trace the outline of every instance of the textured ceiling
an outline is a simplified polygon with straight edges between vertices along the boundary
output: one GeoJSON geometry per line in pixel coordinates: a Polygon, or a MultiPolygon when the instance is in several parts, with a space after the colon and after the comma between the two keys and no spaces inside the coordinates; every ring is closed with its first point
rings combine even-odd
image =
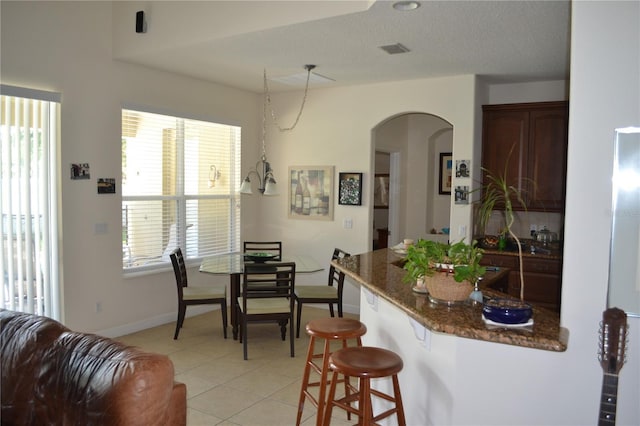
{"type": "MultiPolygon", "coordinates": [[[[401,12],[394,10],[390,1],[246,1],[180,2],[114,2],[114,58],[257,92],[262,91],[262,74],[265,67],[270,78],[302,73],[306,64],[317,64],[315,72],[334,80],[321,86],[328,87],[455,75],[475,74],[496,82],[568,79],[569,59],[570,1],[423,1],[417,10],[401,12]],[[135,10],[146,10],[147,33],[135,34],[135,10]],[[410,49],[409,53],[388,55],[379,46],[400,43],[410,49]]],[[[275,91],[301,88],[274,82],[269,87],[275,91]]]]}

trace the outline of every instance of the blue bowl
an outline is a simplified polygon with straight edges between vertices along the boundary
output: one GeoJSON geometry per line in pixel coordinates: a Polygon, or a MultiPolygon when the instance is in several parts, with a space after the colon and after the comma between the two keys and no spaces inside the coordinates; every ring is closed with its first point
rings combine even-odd
{"type": "Polygon", "coordinates": [[[505,324],[522,324],[528,322],[532,316],[532,306],[529,304],[515,299],[496,298],[486,301],[483,307],[483,314],[485,318],[494,322],[505,324]]]}

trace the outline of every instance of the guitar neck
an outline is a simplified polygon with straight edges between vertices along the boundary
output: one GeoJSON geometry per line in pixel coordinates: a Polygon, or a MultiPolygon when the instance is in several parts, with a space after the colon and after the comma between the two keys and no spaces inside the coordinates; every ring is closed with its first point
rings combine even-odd
{"type": "Polygon", "coordinates": [[[618,379],[618,375],[616,374],[605,373],[603,379],[598,426],[615,426],[616,420],[616,407],[617,401],[618,379]]]}

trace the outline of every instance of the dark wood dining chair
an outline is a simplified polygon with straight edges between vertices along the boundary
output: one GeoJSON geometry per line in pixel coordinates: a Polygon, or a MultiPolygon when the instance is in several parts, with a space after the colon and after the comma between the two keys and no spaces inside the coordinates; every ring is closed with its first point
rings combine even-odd
{"type": "Polygon", "coordinates": [[[196,287],[192,286],[188,286],[187,273],[183,255],[180,248],[176,248],[170,255],[175,275],[178,297],[178,314],[174,336],[174,340],[176,340],[183,325],[187,306],[192,305],[220,304],[223,326],[223,333],[225,340],[227,337],[227,296],[226,298],[227,286],[224,284],[214,284],[210,286],[202,286],[196,287]]]}
{"type": "Polygon", "coordinates": [[[282,241],[244,241],[243,246],[243,250],[244,254],[254,252],[267,253],[277,255],[272,260],[278,261],[282,260],[282,241]]]}
{"type": "MultiPolygon", "coordinates": [[[[300,337],[300,326],[302,307],[303,303],[328,303],[331,317],[335,317],[333,304],[337,304],[338,316],[343,318],[343,289],[345,276],[343,272],[338,271],[332,264],[329,269],[328,281],[328,285],[303,285],[296,287],[295,292],[295,297],[297,305],[297,325],[296,336],[300,337]]],[[[335,248],[332,257],[333,260],[350,256],[350,254],[338,248],[335,248]]]]}
{"type": "Polygon", "coordinates": [[[242,284],[242,292],[237,304],[238,311],[237,316],[240,323],[240,339],[243,344],[243,351],[244,359],[248,360],[248,339],[247,326],[249,322],[268,322],[277,321],[280,326],[282,341],[286,340],[286,333],[287,323],[289,324],[290,344],[290,356],[295,357],[293,332],[294,325],[295,262],[272,262],[267,264],[245,263],[242,284]]]}

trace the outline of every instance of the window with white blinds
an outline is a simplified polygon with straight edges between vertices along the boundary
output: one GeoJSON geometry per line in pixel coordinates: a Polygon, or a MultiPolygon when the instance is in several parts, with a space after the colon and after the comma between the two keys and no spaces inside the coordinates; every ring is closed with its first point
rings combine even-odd
{"type": "Polygon", "coordinates": [[[124,272],[139,272],[167,267],[170,262],[169,254],[177,247],[181,248],[186,260],[199,260],[206,256],[238,251],[240,240],[240,163],[241,131],[240,127],[147,112],[122,109],[122,234],[123,266],[124,272]]]}
{"type": "Polygon", "coordinates": [[[3,281],[1,306],[6,309],[43,315],[59,320],[61,309],[59,288],[58,247],[58,187],[56,178],[58,170],[58,141],[60,109],[59,94],[2,85],[0,100],[0,210],[1,214],[0,275],[3,281]]]}

